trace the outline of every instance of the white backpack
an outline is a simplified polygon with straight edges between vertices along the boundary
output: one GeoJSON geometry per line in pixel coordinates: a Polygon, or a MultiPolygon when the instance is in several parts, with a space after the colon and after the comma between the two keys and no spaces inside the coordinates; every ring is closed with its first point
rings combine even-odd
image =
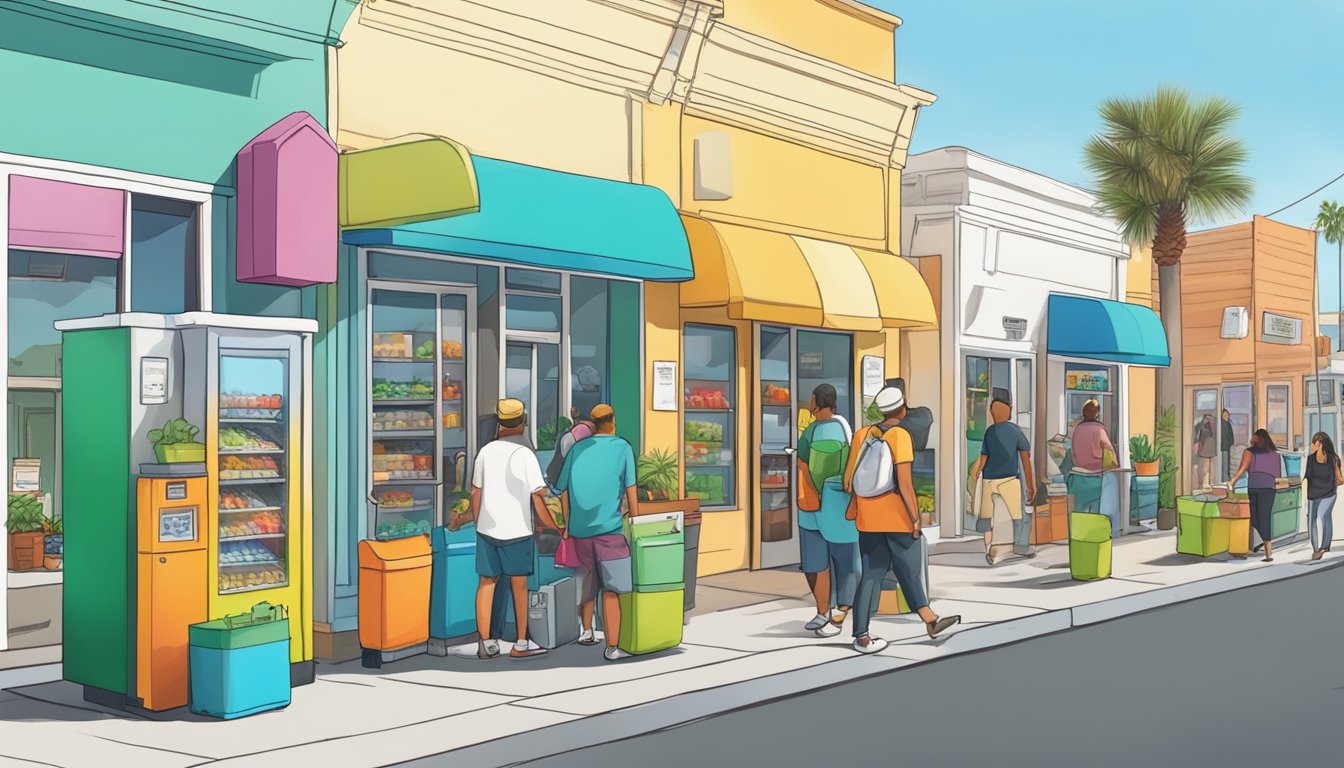
{"type": "Polygon", "coordinates": [[[860,447],[860,453],[856,463],[851,485],[852,492],[861,498],[874,498],[895,490],[894,461],[890,446],[878,430],[873,430],[865,439],[860,447]]]}

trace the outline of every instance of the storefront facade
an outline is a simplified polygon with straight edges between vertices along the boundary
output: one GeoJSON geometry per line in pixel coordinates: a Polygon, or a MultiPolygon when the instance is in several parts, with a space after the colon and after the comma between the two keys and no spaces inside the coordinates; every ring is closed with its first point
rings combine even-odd
{"type": "Polygon", "coordinates": [[[1302,451],[1316,428],[1315,399],[1306,397],[1318,363],[1315,347],[1315,319],[1316,233],[1257,216],[1251,222],[1191,234],[1182,262],[1182,322],[1185,394],[1181,428],[1187,431],[1187,471],[1182,473],[1182,488],[1193,489],[1226,479],[1256,429],[1266,428],[1280,451],[1302,451]],[[1194,430],[1208,418],[1216,428],[1206,456],[1199,455],[1194,430]],[[1233,438],[1228,446],[1221,427],[1222,410],[1229,411],[1233,438]]]}
{"type": "Polygon", "coordinates": [[[917,111],[935,97],[911,86],[895,85],[892,38],[900,20],[854,2],[807,2],[785,15],[773,11],[773,3],[741,1],[714,12],[682,15],[677,42],[663,57],[650,101],[643,109],[643,180],[665,190],[682,211],[695,269],[695,280],[679,285],[646,285],[645,379],[660,365],[673,372],[675,385],[666,400],[650,390],[644,450],[671,450],[680,455],[686,495],[701,500],[700,574],[797,563],[796,448],[812,389],[822,381],[837,387],[840,413],[854,426],[864,423],[864,409],[886,378],[899,376],[904,328],[932,327],[937,320],[925,281],[913,267],[896,256],[900,176],[917,111]]]}
{"type": "Polygon", "coordinates": [[[930,442],[938,457],[938,535],[949,538],[975,531],[965,487],[968,467],[979,455],[994,390],[1007,390],[1012,399],[1014,420],[1030,438],[1037,472],[1046,475],[1047,443],[1071,435],[1085,401],[1096,399],[1123,466],[1130,432],[1129,393],[1130,366],[1165,365],[1165,342],[1144,338],[1132,349],[1122,343],[1130,331],[1113,332],[1110,317],[1139,316],[1147,328],[1161,328],[1149,307],[1125,304],[1130,250],[1122,245],[1115,225],[1097,213],[1089,193],[961,148],[946,148],[910,157],[904,180],[903,249],[921,264],[921,271],[938,271],[943,311],[939,332],[911,334],[911,349],[940,349],[942,366],[912,359],[909,369],[910,401],[930,406],[936,415],[930,442]],[[1097,310],[1079,339],[1055,340],[1081,308],[1097,310]],[[1050,314],[1051,303],[1063,301],[1070,312],[1050,314]]]}
{"type": "MultiPolygon", "coordinates": [[[[0,669],[24,667],[29,678],[61,660],[63,578],[92,567],[74,535],[67,550],[57,543],[71,489],[89,481],[62,471],[63,437],[74,425],[63,423],[62,338],[54,323],[120,313],[170,315],[191,312],[298,318],[313,310],[308,278],[286,281],[272,263],[252,272],[253,256],[268,253],[265,240],[292,236],[283,200],[254,205],[259,184],[282,184],[268,169],[243,179],[235,159],[253,140],[267,138],[278,157],[295,150],[310,158],[323,156],[321,123],[325,118],[325,54],[348,10],[345,2],[291,3],[241,25],[233,15],[206,9],[188,14],[168,3],[129,4],[111,16],[93,2],[33,2],[0,10],[0,64],[25,75],[6,82],[6,102],[20,106],[0,129],[0,233],[10,265],[4,310],[9,319],[6,421],[11,489],[16,486],[15,461],[23,458],[43,503],[49,533],[46,562],[58,568],[8,572],[10,613],[6,616],[6,590],[0,590],[0,615],[14,631],[0,638],[0,669]],[[92,135],[89,114],[102,114],[92,135]]],[[[335,147],[330,157],[330,220],[334,222],[335,147]]],[[[14,566],[0,550],[2,572],[14,566]]],[[[65,603],[80,598],[65,588],[65,603]]]]}
{"type": "Polygon", "coordinates": [[[317,555],[319,657],[348,658],[358,654],[357,544],[361,539],[394,537],[449,523],[498,398],[518,396],[532,413],[530,437],[546,463],[564,426],[602,400],[616,407],[618,433],[640,451],[646,442],[644,344],[647,286],[690,278],[686,234],[666,193],[642,184],[641,103],[684,8],[681,2],[641,4],[639,9],[608,3],[581,3],[587,22],[576,27],[568,18],[575,9],[519,3],[453,4],[451,17],[403,5],[362,4],[343,32],[333,95],[339,106],[332,132],[344,152],[343,242],[340,283],[318,298],[319,316],[333,345],[327,357],[326,406],[316,430],[323,461],[350,471],[329,474],[317,492],[328,513],[318,526],[329,546],[317,555]],[[444,72],[431,99],[413,72],[444,72]]]}

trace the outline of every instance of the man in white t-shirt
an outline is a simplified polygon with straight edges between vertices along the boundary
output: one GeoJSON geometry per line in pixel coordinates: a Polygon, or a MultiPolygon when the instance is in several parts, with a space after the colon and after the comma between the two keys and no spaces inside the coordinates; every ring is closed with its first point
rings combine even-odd
{"type": "Polygon", "coordinates": [[[546,650],[527,639],[528,578],[533,572],[535,557],[532,520],[534,512],[555,525],[544,500],[547,488],[537,456],[522,439],[526,424],[525,404],[515,398],[499,401],[497,408],[498,438],[481,449],[475,460],[471,494],[472,509],[477,528],[476,568],[480,578],[477,594],[476,609],[479,637],[478,658],[489,659],[500,655],[499,638],[491,638],[490,623],[495,587],[501,577],[508,576],[516,614],[517,639],[509,655],[514,658],[528,658],[544,655],[546,650]]]}

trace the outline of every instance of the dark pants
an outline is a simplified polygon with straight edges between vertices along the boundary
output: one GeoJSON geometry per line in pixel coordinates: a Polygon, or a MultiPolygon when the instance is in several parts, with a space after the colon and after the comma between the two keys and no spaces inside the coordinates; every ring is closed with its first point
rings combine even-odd
{"type": "Polygon", "coordinates": [[[1248,490],[1250,505],[1251,525],[1264,542],[1271,541],[1271,513],[1276,494],[1274,489],[1257,489],[1253,488],[1248,490]]]}
{"type": "Polygon", "coordinates": [[[1225,481],[1232,477],[1230,451],[1225,449],[1222,453],[1222,459],[1224,470],[1223,475],[1218,479],[1225,481]]]}
{"type": "Polygon", "coordinates": [[[912,611],[929,606],[922,574],[922,554],[923,540],[914,538],[911,533],[870,533],[860,531],[859,544],[862,572],[854,607],[854,621],[853,636],[859,637],[867,633],[871,619],[876,611],[881,586],[888,570],[892,572],[912,611]]]}

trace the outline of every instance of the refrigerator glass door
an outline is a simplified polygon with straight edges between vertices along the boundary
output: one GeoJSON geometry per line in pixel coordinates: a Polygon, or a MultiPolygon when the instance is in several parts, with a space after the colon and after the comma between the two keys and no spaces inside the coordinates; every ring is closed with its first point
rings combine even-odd
{"type": "Polygon", "coordinates": [[[218,587],[221,594],[276,588],[290,583],[287,558],[290,524],[289,485],[291,481],[290,446],[291,394],[289,390],[289,353],[282,350],[247,350],[221,349],[219,360],[220,383],[218,425],[219,488],[218,511],[218,587]]]}

